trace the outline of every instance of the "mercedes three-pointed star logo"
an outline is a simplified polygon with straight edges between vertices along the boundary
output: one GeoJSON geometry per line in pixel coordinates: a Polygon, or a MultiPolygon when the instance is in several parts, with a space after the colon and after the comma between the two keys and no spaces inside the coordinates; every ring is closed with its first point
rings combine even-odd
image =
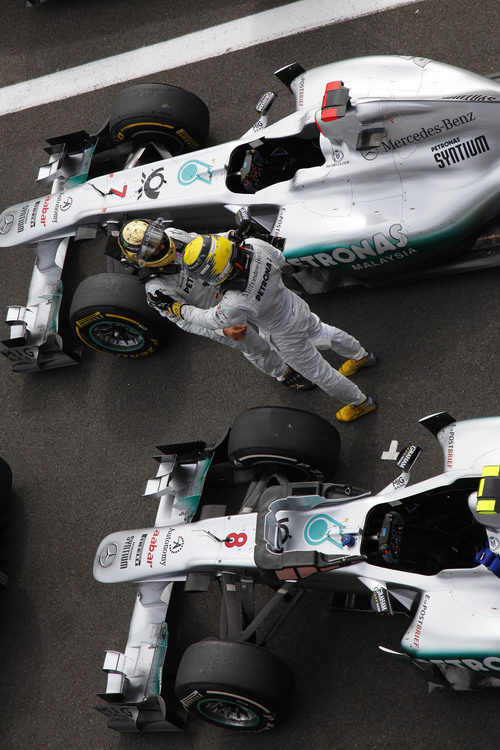
{"type": "Polygon", "coordinates": [[[99,558],[100,565],[103,567],[109,567],[113,562],[117,555],[118,550],[118,546],[114,543],[109,543],[101,552],[99,558]]]}
{"type": "Polygon", "coordinates": [[[376,148],[371,148],[369,149],[365,149],[361,151],[362,155],[365,160],[374,160],[378,155],[378,149],[376,148]]]}
{"type": "Polygon", "coordinates": [[[15,216],[11,212],[3,217],[0,221],[0,234],[7,234],[10,230],[14,222],[15,216]]]}

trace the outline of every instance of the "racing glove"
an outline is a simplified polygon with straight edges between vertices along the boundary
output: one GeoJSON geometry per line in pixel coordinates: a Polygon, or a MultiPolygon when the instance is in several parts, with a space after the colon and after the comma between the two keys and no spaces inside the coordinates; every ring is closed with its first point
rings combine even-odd
{"type": "Polygon", "coordinates": [[[179,302],[175,301],[172,297],[157,289],[154,293],[147,292],[147,297],[148,303],[159,310],[167,312],[180,319],[184,318],[181,313],[183,305],[179,302]]]}

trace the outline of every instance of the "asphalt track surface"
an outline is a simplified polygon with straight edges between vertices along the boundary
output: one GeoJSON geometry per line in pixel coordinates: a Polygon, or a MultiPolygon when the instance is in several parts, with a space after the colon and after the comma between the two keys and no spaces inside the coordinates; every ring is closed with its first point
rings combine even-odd
{"type": "MultiPolygon", "coordinates": [[[[498,747],[498,693],[428,692],[426,684],[377,650],[378,643],[397,649],[408,621],[403,617],[330,613],[327,596],[312,594],[297,608],[270,646],[291,665],[297,679],[297,703],[289,720],[274,732],[257,736],[229,733],[192,721],[185,734],[121,736],[106,728],[105,719],[92,708],[105,682],[101,667],[105,648],[124,648],[134,596],[132,588],[103,586],[92,579],[92,560],[99,540],[114,529],[150,526],[156,509],[141,497],[147,477],[155,475],[154,445],[166,442],[219,437],[242,409],[263,404],[299,406],[333,420],[336,406],[323,392],[295,395],[251,368],[240,356],[210,342],[179,333],[164,351],[145,361],[124,362],[88,352],[80,366],[33,376],[12,374],[7,361],[0,361],[0,453],[12,466],[15,481],[8,546],[10,581],[1,601],[0,748],[161,748],[218,750],[222,748],[361,749],[498,747]]],[[[485,271],[436,280],[311,298],[312,308],[323,318],[353,333],[380,357],[379,368],[360,374],[357,382],[379,402],[377,413],[340,429],[344,445],[337,477],[379,491],[396,475],[394,464],[379,459],[392,439],[420,442],[425,451],[414,473],[414,482],[442,470],[438,445],[416,420],[444,408],[457,419],[498,414],[498,275],[485,271]]],[[[376,53],[416,54],[486,73],[500,68],[495,53],[498,3],[488,0],[474,6],[464,0],[426,1],[173,70],[163,80],[195,91],[208,102],[212,116],[211,137],[214,144],[239,135],[254,122],[253,104],[262,92],[273,87],[280,93],[272,118],[291,112],[291,96],[273,80],[272,71],[295,59],[307,68],[332,60],[376,53]]],[[[200,0],[180,6],[165,0],[55,0],[29,10],[18,0],[4,0],[1,7],[0,73],[3,86],[277,6],[280,2],[221,1],[215,10],[200,0]]],[[[104,90],[1,118],[1,208],[44,193],[35,181],[45,137],[102,125],[115,89],[104,90]]],[[[24,304],[33,262],[25,248],[5,249],[0,260],[0,307],[4,313],[9,304],[24,304]]],[[[186,643],[217,631],[218,595],[213,591],[186,600],[183,623],[186,643]]],[[[74,265],[77,278],[105,270],[101,250],[90,244],[81,246],[74,265]]]]}

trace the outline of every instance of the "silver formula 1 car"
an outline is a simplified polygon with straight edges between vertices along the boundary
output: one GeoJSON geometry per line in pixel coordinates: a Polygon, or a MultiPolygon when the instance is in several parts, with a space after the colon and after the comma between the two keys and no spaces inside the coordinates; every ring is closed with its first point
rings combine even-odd
{"type": "Polygon", "coordinates": [[[48,369],[78,362],[78,352],[64,328],[68,317],[78,339],[101,351],[133,358],[153,352],[161,340],[160,320],[145,306],[143,292],[131,278],[102,275],[83,280],[70,307],[63,304],[62,271],[70,240],[87,239],[103,227],[111,237],[127,217],[162,217],[182,228],[198,231],[231,230],[236,212],[244,206],[252,220],[283,252],[306,291],[329,289],[331,284],[373,283],[428,273],[430,265],[442,271],[498,266],[499,144],[500,84],[494,80],[420,57],[380,56],[346,60],[306,71],[295,62],[275,73],[294,95],[295,112],[269,126],[266,115],[276,95],[269,91],[255,107],[262,116],[241,139],[205,148],[209,123],[208,109],[197,96],[171,85],[147,84],[126,88],[113,104],[109,121],[96,136],[83,131],[49,140],[50,162],[40,170],[39,180],[52,184],[51,194],[6,209],[0,216],[0,248],[26,243],[34,252],[36,261],[26,306],[11,306],[6,317],[12,333],[3,351],[18,372],[48,369]]]}
{"type": "Polygon", "coordinates": [[[419,421],[437,437],[444,455],[443,473],[408,487],[409,472],[421,449],[410,444],[396,458],[402,474],[376,496],[351,484],[326,481],[333,473],[339,451],[338,432],[323,418],[300,410],[262,406],[241,413],[224,439],[212,448],[198,442],[163,446],[156,478],[149,480],[145,495],[159,500],[154,527],[112,533],[99,544],[94,563],[94,577],[104,583],[131,583],[138,590],[125,650],[106,652],[107,687],[99,710],[108,717],[109,726],[120,731],[167,731],[181,728],[188,712],[219,726],[242,730],[270,729],[285,714],[292,700],[293,677],[286,663],[264,648],[298,600],[310,589],[322,589],[349,602],[366,599],[368,609],[388,616],[399,607],[411,618],[398,651],[380,647],[390,657],[408,665],[432,684],[461,690],[500,684],[500,417],[456,421],[445,411],[419,421]],[[189,645],[179,662],[175,647],[181,592],[204,591],[215,578],[221,589],[220,634],[189,645]],[[254,594],[255,583],[268,585],[271,595],[256,613],[254,594]],[[242,489],[241,507],[225,508],[238,486],[242,489]],[[203,504],[202,486],[224,505],[203,504]]]}

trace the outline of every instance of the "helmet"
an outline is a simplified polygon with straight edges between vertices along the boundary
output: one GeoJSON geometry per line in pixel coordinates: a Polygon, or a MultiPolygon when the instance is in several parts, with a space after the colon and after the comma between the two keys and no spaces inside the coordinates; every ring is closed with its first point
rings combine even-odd
{"type": "Polygon", "coordinates": [[[176,253],[175,245],[172,239],[164,232],[164,222],[160,219],[152,222],[145,220],[132,220],[128,222],[121,228],[118,239],[122,254],[130,263],[142,267],[151,267],[160,268],[166,266],[174,260],[176,253]]]}
{"type": "Polygon", "coordinates": [[[217,285],[222,284],[230,275],[234,268],[237,250],[232,242],[224,237],[217,235],[200,235],[186,245],[183,256],[183,263],[189,274],[210,284],[217,285]]]}

